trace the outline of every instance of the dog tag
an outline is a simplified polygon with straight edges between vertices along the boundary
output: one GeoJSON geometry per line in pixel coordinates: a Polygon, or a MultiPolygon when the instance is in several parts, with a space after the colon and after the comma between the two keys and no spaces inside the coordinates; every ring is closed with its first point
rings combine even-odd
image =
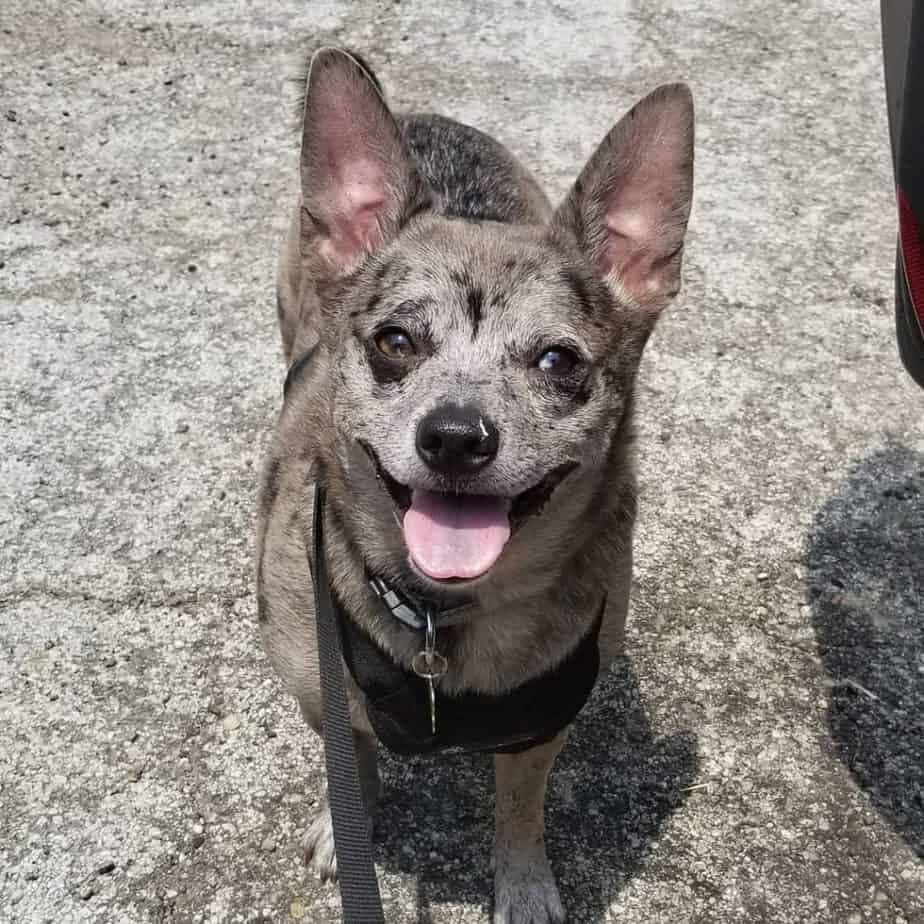
{"type": "Polygon", "coordinates": [[[440,653],[435,650],[435,629],[430,611],[426,615],[425,648],[415,655],[412,661],[412,670],[419,676],[427,681],[428,688],[431,724],[431,732],[435,737],[437,728],[436,716],[435,683],[446,673],[448,666],[446,659],[440,653]]]}

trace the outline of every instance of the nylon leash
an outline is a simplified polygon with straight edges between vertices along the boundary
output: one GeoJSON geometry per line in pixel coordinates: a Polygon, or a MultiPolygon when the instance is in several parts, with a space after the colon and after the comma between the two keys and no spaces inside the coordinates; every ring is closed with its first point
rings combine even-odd
{"type": "Polygon", "coordinates": [[[314,503],[312,564],[319,663],[322,697],[322,716],[329,801],[338,869],[338,881],[342,902],[342,919],[345,924],[384,924],[384,914],[372,855],[371,826],[361,792],[344,678],[344,666],[334,605],[331,595],[322,541],[324,494],[316,483],[314,503]]]}

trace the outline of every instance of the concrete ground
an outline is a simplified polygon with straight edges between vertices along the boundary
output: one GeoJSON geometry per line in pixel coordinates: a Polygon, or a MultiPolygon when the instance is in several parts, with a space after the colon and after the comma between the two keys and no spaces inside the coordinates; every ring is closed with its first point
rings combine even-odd
{"type": "MultiPolygon", "coordinates": [[[[894,221],[876,4],[814,0],[535,3],[289,2],[5,2],[0,20],[0,610],[0,919],[13,922],[338,921],[338,895],[301,868],[297,838],[318,790],[322,754],[271,674],[257,641],[252,565],[256,473],[280,400],[283,371],[275,326],[274,262],[296,175],[292,76],[305,49],[325,39],[363,50],[401,107],[436,109],[497,133],[560,195],[611,122],[642,93],[662,80],[688,79],[698,103],[697,187],[684,290],[650,344],[640,386],[643,489],[636,588],[627,659],[600,684],[554,774],[549,805],[550,853],[573,922],[924,922],[924,555],[924,398],[899,367],[891,330],[894,221]]],[[[386,800],[376,849],[388,921],[484,922],[490,910],[491,797],[488,761],[386,762],[386,800]]]]}

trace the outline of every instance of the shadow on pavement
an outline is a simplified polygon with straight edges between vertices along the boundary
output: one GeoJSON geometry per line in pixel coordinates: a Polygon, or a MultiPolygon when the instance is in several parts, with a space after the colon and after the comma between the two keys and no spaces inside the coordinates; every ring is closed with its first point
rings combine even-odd
{"type": "MultiPolygon", "coordinates": [[[[668,817],[685,799],[684,788],[692,783],[697,772],[696,740],[692,734],[655,739],[640,698],[638,684],[628,658],[620,658],[601,680],[574,728],[552,774],[547,802],[547,838],[549,855],[570,921],[603,922],[608,906],[640,864],[668,817]]],[[[385,866],[418,876],[418,922],[431,922],[431,906],[462,903],[491,907],[494,880],[490,865],[493,842],[493,768],[489,757],[402,761],[386,753],[382,755],[384,794],[377,825],[378,854],[385,866]]]]}
{"type": "Polygon", "coordinates": [[[889,821],[919,855],[924,855],[924,582],[924,455],[894,445],[859,463],[839,491],[820,509],[809,541],[808,560],[812,613],[820,654],[832,682],[828,719],[836,751],[882,816],[889,821]]]}

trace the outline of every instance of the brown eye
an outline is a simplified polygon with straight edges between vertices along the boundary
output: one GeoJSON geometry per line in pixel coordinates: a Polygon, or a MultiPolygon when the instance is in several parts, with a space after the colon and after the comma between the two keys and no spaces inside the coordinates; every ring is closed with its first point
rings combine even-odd
{"type": "Polygon", "coordinates": [[[561,376],[566,375],[578,365],[579,359],[573,351],[565,347],[555,346],[544,351],[537,359],[536,365],[539,370],[548,375],[555,376],[561,376]]]}
{"type": "Polygon", "coordinates": [[[379,351],[386,356],[393,359],[403,359],[414,355],[416,351],[410,336],[403,330],[399,328],[387,328],[376,335],[375,342],[379,351]]]}

